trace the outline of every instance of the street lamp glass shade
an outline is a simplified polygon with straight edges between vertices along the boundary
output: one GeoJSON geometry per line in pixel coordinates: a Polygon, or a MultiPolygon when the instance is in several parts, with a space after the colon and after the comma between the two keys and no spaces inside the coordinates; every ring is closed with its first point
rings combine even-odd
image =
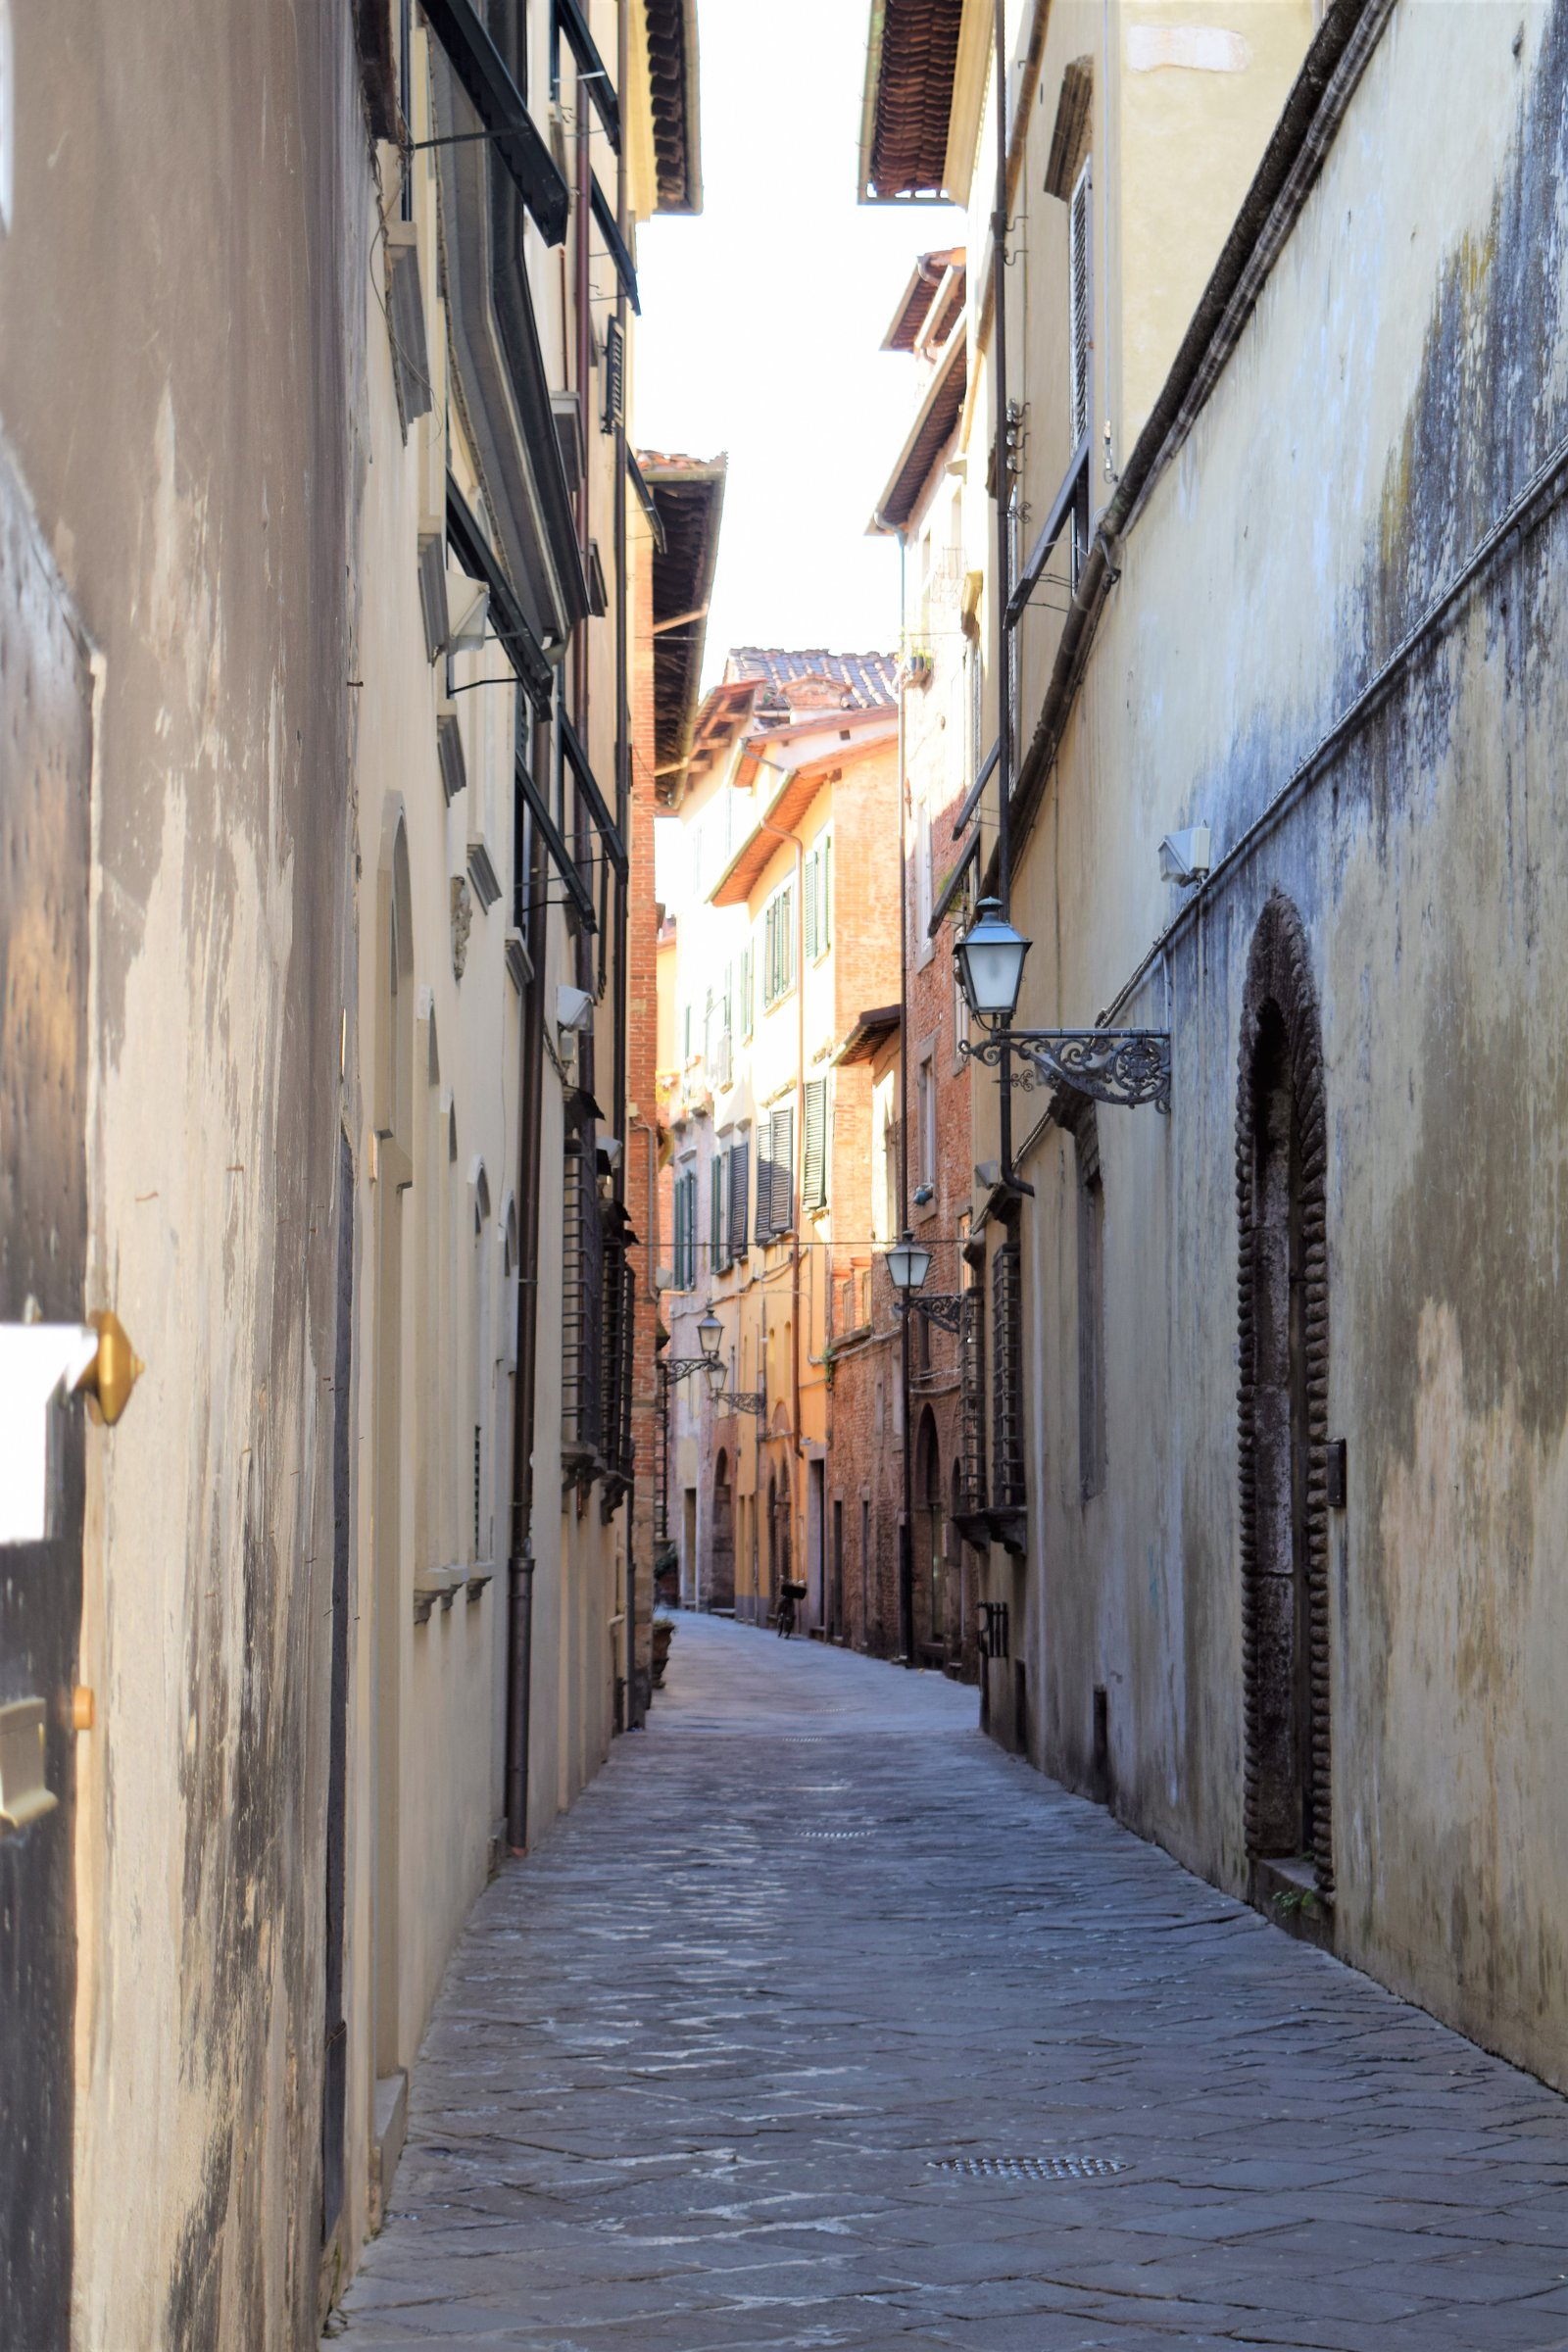
{"type": "Polygon", "coordinates": [[[710,1395],[715,1401],[721,1398],[725,1390],[727,1378],[726,1367],[716,1356],[710,1356],[704,1368],[704,1376],[708,1383],[710,1395]]]}
{"type": "Polygon", "coordinates": [[[999,902],[989,899],[979,903],[972,922],[955,950],[960,984],[971,1012],[983,1021],[1009,1021],[1017,1004],[1023,964],[1031,943],[1020,936],[1004,918],[999,902]]]}
{"type": "Polygon", "coordinates": [[[697,1334],[704,1354],[710,1358],[716,1358],[723,1335],[723,1326],[710,1302],[704,1316],[697,1325],[697,1334]]]}
{"type": "Polygon", "coordinates": [[[885,1260],[890,1280],[896,1292],[903,1295],[922,1288],[930,1271],[931,1251],[915,1243],[906,1231],[901,1242],[885,1251],[885,1260]]]}

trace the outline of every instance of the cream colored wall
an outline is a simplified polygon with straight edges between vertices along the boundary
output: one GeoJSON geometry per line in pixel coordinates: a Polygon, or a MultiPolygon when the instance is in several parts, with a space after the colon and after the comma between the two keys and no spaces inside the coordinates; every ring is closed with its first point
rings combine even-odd
{"type": "MultiPolygon", "coordinates": [[[[376,1194],[392,1174],[376,1142],[371,1081],[387,1004],[377,899],[399,816],[406,834],[413,906],[414,1086],[410,1107],[412,1179],[403,1197],[402,1483],[396,1706],[377,1724],[374,1379],[361,1374],[358,1546],[361,1588],[350,1788],[353,1791],[349,2216],[354,2245],[370,2218],[364,2202],[373,2081],[394,2048],[398,2064],[411,2066],[456,1935],[485,1877],[499,1791],[495,1675],[497,1615],[506,1580],[495,1575],[510,1482],[510,1371],[502,1361],[509,1323],[499,1242],[502,1206],[515,1189],[517,1086],[496,1083],[518,1059],[518,998],[502,959],[510,891],[486,912],[474,894],[463,979],[454,972],[452,884],[466,877],[468,832],[486,839],[498,875],[511,877],[511,748],[514,687],[496,653],[456,658],[458,683],[488,676],[499,682],[457,698],[469,784],[448,809],[436,759],[435,707],[445,696],[445,662],[426,660],[416,562],[419,523],[444,507],[445,336],[435,291],[434,184],[419,172],[415,196],[436,408],[402,438],[380,285],[368,286],[368,469],[363,516],[358,820],[360,849],[358,1317],[361,1367],[377,1363],[376,1194]],[[375,1778],[394,1728],[398,1750],[397,2013],[378,2061],[374,2046],[373,1924],[379,1875],[375,1778]],[[416,1583],[462,1571],[454,1599],[415,1624],[416,1583]],[[474,1418],[483,1431],[484,1519],[476,1545],[471,1508],[474,1418]],[[481,1234],[474,1231],[480,1166],[491,1203],[481,1234]],[[466,1578],[492,1577],[471,1598],[466,1578]]],[[[452,565],[448,601],[458,613],[471,589],[452,565]]],[[[471,499],[475,484],[459,439],[451,459],[471,499]]]]}
{"type": "MultiPolygon", "coordinates": [[[[1118,43],[1105,82],[1114,110],[1108,187],[1113,208],[1096,243],[1103,283],[1120,291],[1119,319],[1111,318],[1112,349],[1108,357],[1110,406],[1118,463],[1131,450],[1163,382],[1314,31],[1313,0],[1123,0],[1110,19],[1118,43]]],[[[1105,419],[1097,414],[1097,439],[1105,419]]]]}
{"type": "MultiPolygon", "coordinates": [[[[1097,1505],[1077,1501],[1072,1152],[1050,1138],[1025,1169],[1038,1191],[1025,1227],[1039,1445],[1032,1470],[1031,1538],[1047,1603],[1032,1661],[1047,1711],[1044,1759],[1082,1777],[1093,1685],[1110,1688],[1117,1805],[1221,1884],[1244,1883],[1241,1636],[1237,1563],[1235,1127],[1238,1014],[1250,942],[1271,888],[1300,908],[1321,1008],[1328,1122],[1329,1426],[1349,1441],[1349,1506],[1331,1532],[1336,1938],[1347,1957],[1560,2084],[1568,1884],[1553,1795],[1568,1767],[1551,1666],[1568,1641],[1557,1562],[1568,1485],[1568,1403],[1554,1343],[1562,1225],[1549,1170],[1564,1157],[1562,1090],[1524,1045],[1564,993],[1561,824],[1549,748],[1561,735],[1563,519],[1559,508],[1458,609],[1379,719],[1353,729],[1327,771],[1206,893],[1203,912],[1126,1001],[1124,1019],[1173,1025],[1173,1113],[1103,1111],[1109,1486],[1097,1505]]],[[[1036,940],[1022,1014],[1043,1024],[1111,1003],[1178,901],[1156,872],[1159,835],[1200,817],[1231,850],[1560,437],[1568,321],[1533,263],[1563,231],[1561,21],[1544,7],[1446,9],[1441,43],[1422,8],[1396,10],[1299,220],[1207,406],[1130,534],[1056,779],[1030,840],[1013,913],[1036,940]]]]}

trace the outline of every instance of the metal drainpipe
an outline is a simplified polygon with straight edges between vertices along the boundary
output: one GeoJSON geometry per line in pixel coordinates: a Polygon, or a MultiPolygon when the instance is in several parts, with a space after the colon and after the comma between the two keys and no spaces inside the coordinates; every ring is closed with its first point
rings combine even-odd
{"type": "MultiPolygon", "coordinates": [[[[623,845],[628,842],[630,764],[628,699],[628,656],[626,460],[624,402],[627,311],[626,294],[616,271],[616,315],[622,357],[622,403],[613,437],[612,536],[616,585],[614,663],[616,794],[616,819],[623,845]]],[[[628,880],[617,873],[614,884],[616,951],[614,1057],[612,1088],[613,1134],[622,1142],[612,1180],[616,1202],[624,1207],[628,1135],[626,1118],[629,1003],[628,942],[630,909],[628,880]]],[[[637,1568],[634,1544],[636,1484],[630,1465],[622,1465],[626,1475],[626,1720],[630,1726],[643,1722],[636,1670],[637,1568]]],[[[616,89],[627,89],[629,62],[629,11],[625,0],[617,8],[616,89]]],[[[616,220],[621,238],[629,245],[625,142],[622,138],[616,164],[616,220]]],[[[630,1389],[635,1361],[635,1306],[631,1306],[623,1336],[623,1378],[630,1389]]]]}
{"type": "MultiPolygon", "coordinates": [[[[544,913],[531,949],[532,969],[523,1001],[520,1037],[519,1185],[523,1207],[518,1272],[518,1358],[514,1393],[512,1541],[509,1553],[506,1802],[509,1848],[516,1855],[526,1851],[531,1710],[531,1621],[535,1563],[531,1536],[537,1345],[541,1127],[548,913],[544,913]]],[[[542,836],[535,829],[528,885],[529,913],[547,905],[542,836]]],[[[536,724],[533,750],[536,757],[548,734],[536,724]]]]}
{"type": "MultiPolygon", "coordinates": [[[[899,792],[900,915],[900,1006],[899,1237],[907,1228],[909,1211],[907,1175],[908,1077],[906,780],[906,686],[902,674],[899,685],[898,788],[899,792]]],[[[900,1644],[906,1669],[914,1666],[912,1529],[912,1464],[910,1419],[910,1315],[906,1308],[900,1320],[900,1353],[903,1506],[898,1546],[900,1644]]],[[[902,528],[898,535],[900,565],[900,646],[906,645],[906,539],[902,528]]]]}
{"type": "MultiPolygon", "coordinates": [[[[1006,56],[1004,0],[994,0],[997,158],[995,205],[993,216],[993,353],[997,509],[997,567],[996,633],[999,703],[998,813],[999,895],[1004,920],[1010,905],[1009,839],[1013,759],[1006,607],[1010,590],[1007,499],[1007,452],[1008,436],[1005,318],[1005,246],[1007,199],[1006,56]]],[[[1013,1177],[1010,1056],[1004,1051],[1000,1071],[1000,1148],[1004,1182],[1013,1177]]]]}

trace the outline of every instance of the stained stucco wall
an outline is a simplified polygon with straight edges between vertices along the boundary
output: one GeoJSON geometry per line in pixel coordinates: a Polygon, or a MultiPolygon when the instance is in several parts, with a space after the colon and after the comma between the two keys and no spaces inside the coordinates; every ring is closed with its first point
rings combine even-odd
{"type": "Polygon", "coordinates": [[[98,1715],[79,1746],[75,2328],[78,2341],[199,2345],[304,2340],[314,2328],[318,2240],[331,1409],[340,1022],[345,997],[351,388],[361,363],[362,137],[348,13],[146,4],[109,12],[71,1],[46,11],[15,10],[17,199],[0,250],[0,419],[101,663],[94,792],[89,1069],[90,1294],[117,1308],[149,1368],[119,1431],[90,1433],[82,1667],[98,1715]]]}
{"type": "MultiPolygon", "coordinates": [[[[1089,1777],[1092,1688],[1107,1690],[1113,1798],[1132,1821],[1226,1885],[1244,1882],[1242,1657],[1237,1488],[1236,1064],[1242,992],[1253,927],[1274,887],[1300,909],[1320,999],[1328,1110],[1329,1432],[1348,1441],[1348,1510],[1334,1516],[1329,1545],[1338,1947],[1472,2034],[1562,2082],[1568,1896],[1557,1795],[1568,1762],[1554,1674],[1568,1632],[1560,1557],[1568,1495],[1568,1394],[1560,1340],[1567,1102],[1555,1015],[1566,995],[1563,812],[1551,750],[1562,734],[1564,514],[1553,505],[1502,554],[1305,788],[1223,873],[1120,1017],[1173,1028],[1173,1115],[1103,1109],[1108,1478],[1102,1497],[1079,1500],[1072,1148],[1053,1132],[1029,1160],[1039,1200],[1024,1221],[1030,1334],[1033,1671],[1045,1700],[1042,1759],[1082,1783],[1089,1777]]],[[[1013,914],[1037,942],[1022,1011],[1033,1022],[1085,1020],[1111,1002],[1177,902],[1156,877],[1159,835],[1204,817],[1223,856],[1318,743],[1564,435],[1567,336],[1556,261],[1568,213],[1568,11],[1467,5],[1396,10],[1301,217],[1213,396],[1130,534],[1060,765],[1028,847],[1013,914]]]]}

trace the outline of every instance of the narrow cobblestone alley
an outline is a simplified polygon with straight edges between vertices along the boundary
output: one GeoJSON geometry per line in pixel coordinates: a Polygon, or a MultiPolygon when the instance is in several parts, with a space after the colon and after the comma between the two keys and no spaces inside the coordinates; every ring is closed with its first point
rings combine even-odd
{"type": "Polygon", "coordinates": [[[526,1864],[509,1869],[480,1901],[455,1959],[413,2083],[411,2127],[388,2222],[348,2295],[343,2325],[355,2348],[447,2339],[569,2352],[610,2345],[659,2352],[941,2345],[994,2352],[1202,2345],[1528,2352],[1568,2345],[1568,2108],[1555,2096],[1343,1967],[1280,1934],[978,1735],[973,1691],[847,1654],[686,1615],[655,1715],[526,1864]]]}

